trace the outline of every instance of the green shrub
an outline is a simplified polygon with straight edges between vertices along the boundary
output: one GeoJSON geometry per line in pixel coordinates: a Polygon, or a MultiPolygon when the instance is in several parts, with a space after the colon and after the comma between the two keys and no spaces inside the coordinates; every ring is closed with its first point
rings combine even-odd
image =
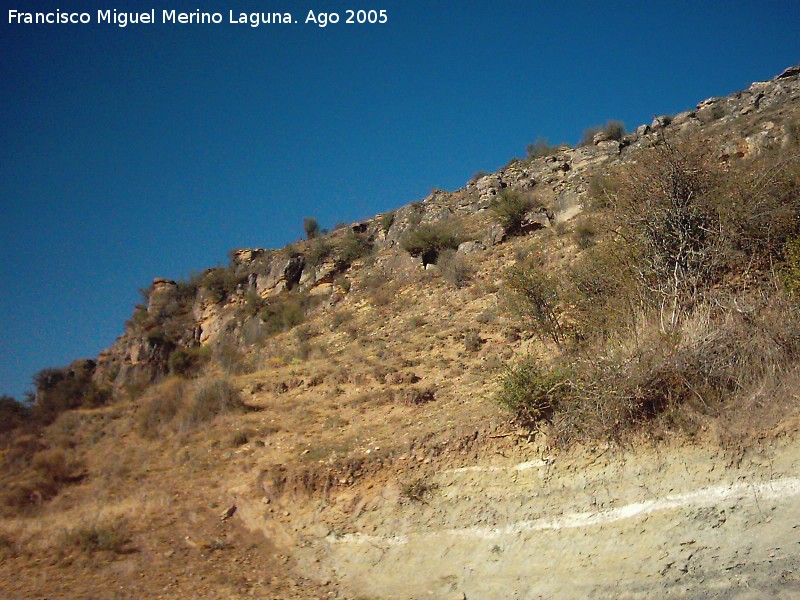
{"type": "Polygon", "coordinates": [[[521,231],[525,215],[533,208],[534,204],[533,200],[530,194],[521,192],[516,190],[504,189],[492,203],[491,209],[494,213],[496,218],[507,234],[512,235],[518,235],[521,231]]]}
{"type": "Polygon", "coordinates": [[[331,255],[334,249],[327,238],[316,238],[311,241],[308,248],[304,254],[305,262],[306,266],[313,269],[323,264],[331,255]]]}
{"type": "Polygon", "coordinates": [[[609,198],[614,192],[614,180],[604,173],[596,173],[590,177],[588,184],[588,191],[589,195],[592,200],[592,207],[599,209],[606,208],[609,203],[609,198]]]}
{"type": "Polygon", "coordinates": [[[297,292],[283,294],[267,299],[264,307],[258,315],[264,324],[266,335],[273,335],[290,329],[303,323],[306,317],[306,311],[311,308],[312,302],[308,296],[297,292]]]}
{"type": "Polygon", "coordinates": [[[171,374],[182,377],[192,377],[198,375],[201,370],[208,362],[210,355],[210,350],[206,347],[194,347],[190,348],[178,348],[171,353],[168,360],[168,367],[171,374]]]}
{"type": "Polygon", "coordinates": [[[576,222],[573,233],[573,239],[578,247],[582,249],[586,249],[590,247],[594,244],[598,232],[593,223],[591,223],[587,218],[583,218],[576,222]]]}
{"type": "Polygon", "coordinates": [[[388,233],[389,230],[394,222],[396,216],[394,211],[382,214],[380,218],[380,222],[381,228],[384,233],[388,233]]]}
{"type": "Polygon", "coordinates": [[[24,424],[28,418],[31,410],[25,405],[15,400],[13,397],[2,395],[0,398],[0,434],[10,431],[24,424]]]}
{"type": "Polygon", "coordinates": [[[335,279],[334,284],[339,289],[346,294],[351,290],[352,284],[351,280],[347,276],[341,275],[335,279]]]}
{"type": "Polygon", "coordinates": [[[452,226],[442,222],[422,225],[413,229],[404,235],[401,241],[402,247],[413,256],[421,256],[424,264],[435,264],[440,253],[447,249],[456,249],[460,241],[452,226]]]}
{"type": "Polygon", "coordinates": [[[318,222],[315,218],[311,217],[305,217],[303,220],[303,228],[306,235],[307,239],[311,240],[319,236],[320,232],[320,228],[318,222]]]}
{"type": "Polygon", "coordinates": [[[111,392],[92,381],[93,368],[71,367],[61,368],[51,368],[40,371],[34,376],[34,385],[36,389],[35,400],[30,415],[36,420],[49,425],[61,412],[82,407],[97,407],[106,404],[111,398],[111,392]]]}
{"type": "Polygon", "coordinates": [[[335,251],[335,263],[337,270],[343,270],[349,268],[353,262],[369,254],[372,250],[372,244],[369,238],[365,235],[356,233],[349,229],[342,237],[337,244],[335,251]]]}
{"type": "Polygon", "coordinates": [[[548,420],[573,392],[574,384],[568,371],[560,369],[542,369],[533,359],[529,358],[505,369],[500,381],[500,388],[496,394],[496,400],[503,406],[512,411],[516,420],[524,426],[531,427],[544,420],[548,420]]]}

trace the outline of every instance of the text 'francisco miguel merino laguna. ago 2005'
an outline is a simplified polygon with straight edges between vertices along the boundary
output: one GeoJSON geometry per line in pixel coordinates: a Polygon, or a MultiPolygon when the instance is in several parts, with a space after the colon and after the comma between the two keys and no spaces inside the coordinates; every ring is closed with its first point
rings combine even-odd
{"type": "MultiPolygon", "coordinates": [[[[8,23],[22,25],[69,25],[106,24],[124,27],[131,25],[167,24],[218,25],[222,24],[258,26],[276,24],[289,24],[298,22],[290,12],[255,12],[247,13],[228,10],[227,20],[222,12],[203,12],[198,9],[190,12],[182,12],[172,9],[152,10],[140,12],[126,12],[115,9],[98,9],[94,15],[88,12],[71,12],[56,10],[49,12],[27,12],[10,9],[8,13],[8,23]]],[[[387,10],[345,10],[344,14],[317,12],[310,10],[302,22],[322,27],[340,22],[355,24],[385,24],[388,20],[387,10]]]]}

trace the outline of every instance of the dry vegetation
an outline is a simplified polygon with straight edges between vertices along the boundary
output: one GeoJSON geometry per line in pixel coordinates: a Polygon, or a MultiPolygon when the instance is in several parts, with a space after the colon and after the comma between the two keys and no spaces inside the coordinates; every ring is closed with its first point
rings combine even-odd
{"type": "MultiPolygon", "coordinates": [[[[548,426],[558,444],[622,437],[643,427],[655,435],[675,427],[691,433],[725,413],[742,411],[752,417],[752,411],[771,404],[774,412],[794,393],[782,384],[793,380],[800,348],[800,328],[793,293],[793,252],[800,229],[800,162],[792,150],[723,169],[694,146],[665,142],[645,152],[637,163],[619,171],[607,184],[604,200],[612,214],[597,245],[578,244],[585,249],[571,265],[558,271],[544,269],[541,257],[511,267],[506,276],[511,309],[545,342],[556,350],[543,360],[528,358],[508,368],[497,396],[526,427],[548,426]]],[[[585,225],[579,224],[575,234],[582,238],[585,225]]]]}

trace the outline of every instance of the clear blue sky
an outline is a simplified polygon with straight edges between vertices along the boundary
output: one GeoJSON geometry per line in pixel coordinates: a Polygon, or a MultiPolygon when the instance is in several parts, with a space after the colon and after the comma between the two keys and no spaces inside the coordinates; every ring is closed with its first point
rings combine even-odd
{"type": "Polygon", "coordinates": [[[350,6],[388,10],[389,23],[372,26],[340,24],[323,29],[302,24],[253,28],[241,25],[39,26],[8,25],[8,8],[44,11],[47,7],[91,12],[134,2],[5,2],[0,31],[0,392],[21,397],[35,371],[97,354],[120,334],[142,288],[157,276],[178,278],[225,261],[231,247],[280,247],[301,237],[303,216],[316,216],[323,227],[372,215],[424,197],[433,187],[459,188],[479,169],[493,170],[519,154],[538,136],[575,143],[584,128],[615,117],[633,128],[658,114],[679,112],[708,97],[732,93],[800,61],[800,1],[764,2],[588,2],[367,0],[357,3],[305,0],[215,3],[137,2],[141,10],[173,8],[227,11],[290,10],[302,21],[309,9],[343,11],[350,6]]]}

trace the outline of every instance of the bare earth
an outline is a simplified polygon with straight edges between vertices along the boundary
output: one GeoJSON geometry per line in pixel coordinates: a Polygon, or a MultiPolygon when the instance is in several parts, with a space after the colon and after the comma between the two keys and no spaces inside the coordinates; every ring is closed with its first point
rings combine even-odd
{"type": "MultiPolygon", "coordinates": [[[[302,570],[324,581],[337,581],[338,597],[399,599],[418,598],[613,598],[677,597],[696,598],[800,598],[800,458],[794,430],[768,442],[762,441],[734,457],[715,448],[650,448],[627,453],[597,451],[570,459],[550,460],[537,456],[520,463],[503,458],[438,471],[425,480],[433,489],[422,501],[405,498],[395,482],[316,504],[293,523],[302,570]]],[[[249,524],[258,528],[257,510],[244,511],[249,524]]]]}

